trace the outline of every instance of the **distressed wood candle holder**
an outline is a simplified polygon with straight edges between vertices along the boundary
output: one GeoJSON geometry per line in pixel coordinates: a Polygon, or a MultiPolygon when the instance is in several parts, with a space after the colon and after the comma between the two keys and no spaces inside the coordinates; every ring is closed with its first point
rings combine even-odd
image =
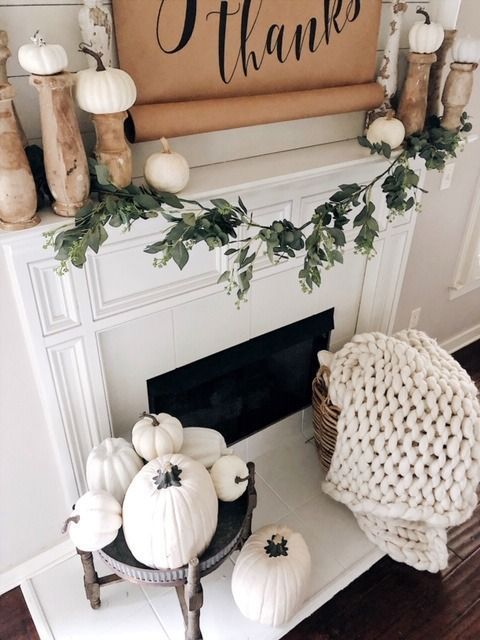
{"type": "Polygon", "coordinates": [[[473,73],[478,67],[478,63],[461,63],[455,62],[451,64],[451,69],[446,81],[442,97],[442,102],[444,106],[444,114],[442,120],[442,126],[446,129],[453,131],[458,130],[461,125],[461,117],[471,97],[473,86],[473,73]]]}
{"type": "Polygon", "coordinates": [[[96,114],[92,116],[96,132],[96,141],[95,153],[98,163],[106,166],[109,172],[111,181],[117,188],[123,188],[129,185],[132,180],[132,155],[131,150],[125,138],[124,129],[124,122],[127,116],[127,112],[118,112],[120,113],[100,114],[96,114]]]}
{"type": "MultiPolygon", "coordinates": [[[[0,85],[4,85],[9,84],[7,71],[6,67],[7,61],[12,55],[8,46],[8,33],[0,29],[0,85]]],[[[16,110],[14,103],[12,103],[12,106],[18,129],[20,134],[23,147],[27,146],[28,142],[16,110]]]]}
{"type": "Polygon", "coordinates": [[[47,180],[55,201],[52,206],[56,214],[72,218],[88,199],[90,187],[88,164],[76,116],[72,95],[73,77],[69,72],[62,72],[57,74],[48,76],[32,75],[30,81],[39,93],[43,143],[47,180]]]}
{"type": "Polygon", "coordinates": [[[399,106],[398,113],[398,118],[403,122],[406,132],[406,136],[419,132],[423,130],[426,116],[427,106],[429,77],[431,66],[436,62],[437,58],[435,53],[423,54],[412,52],[408,53],[408,71],[399,106]]]}
{"type": "Polygon", "coordinates": [[[13,108],[14,88],[8,84],[2,84],[0,88],[0,228],[6,230],[18,230],[27,228],[37,225],[41,220],[36,213],[37,199],[35,184],[25,152],[21,134],[18,128],[13,108]]]}
{"type": "Polygon", "coordinates": [[[457,30],[448,28],[445,32],[445,37],[440,49],[436,52],[437,60],[432,66],[430,74],[429,85],[427,111],[427,117],[441,115],[442,106],[441,99],[443,82],[443,74],[444,68],[447,62],[447,58],[455,40],[457,30]]]}

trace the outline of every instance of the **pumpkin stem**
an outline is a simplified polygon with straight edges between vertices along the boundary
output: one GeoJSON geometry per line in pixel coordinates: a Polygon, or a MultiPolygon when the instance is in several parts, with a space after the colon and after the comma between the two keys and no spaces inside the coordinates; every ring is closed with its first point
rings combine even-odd
{"type": "Polygon", "coordinates": [[[148,412],[143,412],[140,417],[143,418],[147,417],[148,418],[152,421],[152,425],[155,426],[159,426],[160,422],[157,419],[155,415],[147,413],[148,412]]]}
{"type": "Polygon", "coordinates": [[[76,524],[80,521],[80,517],[81,516],[78,515],[74,516],[70,516],[65,522],[62,528],[61,533],[64,534],[67,532],[68,526],[71,522],[76,523],[76,524]]]}
{"type": "Polygon", "coordinates": [[[288,551],[287,540],[282,536],[280,541],[277,543],[278,535],[274,534],[271,539],[267,541],[267,545],[264,548],[268,556],[271,557],[288,556],[288,551]]]}
{"type": "Polygon", "coordinates": [[[171,154],[172,153],[168,140],[164,137],[163,136],[160,140],[161,143],[163,147],[163,153],[171,154]]]}
{"type": "Polygon", "coordinates": [[[97,63],[97,67],[96,71],[98,72],[102,71],[106,71],[106,68],[103,63],[101,58],[103,54],[97,52],[92,49],[85,43],[81,42],[79,45],[79,51],[91,56],[95,59],[97,63]]]}
{"type": "Polygon", "coordinates": [[[157,475],[152,479],[156,485],[157,489],[167,489],[173,486],[181,486],[180,476],[183,471],[176,465],[172,465],[168,463],[164,465],[163,470],[158,468],[157,475]]]}
{"type": "Polygon", "coordinates": [[[416,12],[417,14],[422,15],[425,17],[425,24],[429,25],[431,24],[431,20],[430,16],[427,12],[426,10],[421,7],[419,7],[416,12]]]}
{"type": "Polygon", "coordinates": [[[41,47],[46,46],[46,42],[44,38],[41,35],[39,30],[38,29],[30,39],[35,46],[41,47]]]}
{"type": "Polygon", "coordinates": [[[241,484],[239,483],[245,482],[249,480],[249,476],[242,478],[240,476],[236,476],[235,479],[235,483],[237,484],[241,484]]]}

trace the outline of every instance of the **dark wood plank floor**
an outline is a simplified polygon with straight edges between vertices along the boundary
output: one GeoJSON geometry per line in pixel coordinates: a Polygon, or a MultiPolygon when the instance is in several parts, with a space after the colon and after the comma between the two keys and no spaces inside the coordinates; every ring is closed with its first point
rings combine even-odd
{"type": "MultiPolygon", "coordinates": [[[[422,573],[387,558],[383,559],[318,611],[285,636],[284,640],[480,640],[480,505],[470,521],[449,531],[450,567],[440,575],[422,573]]],[[[0,597],[0,640],[39,640],[20,589],[16,588],[0,597]]],[[[455,357],[470,372],[480,389],[480,341],[456,353],[455,357]]]]}

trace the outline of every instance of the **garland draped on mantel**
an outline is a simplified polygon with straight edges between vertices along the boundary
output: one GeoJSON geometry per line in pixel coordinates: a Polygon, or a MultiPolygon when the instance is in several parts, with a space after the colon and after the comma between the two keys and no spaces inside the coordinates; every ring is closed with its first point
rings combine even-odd
{"type": "Polygon", "coordinates": [[[236,293],[237,303],[245,299],[252,279],[256,258],[266,254],[272,264],[291,259],[304,257],[299,277],[303,291],[309,292],[321,284],[322,270],[343,262],[343,254],[346,243],[345,227],[353,215],[353,225],[358,231],[354,241],[356,251],[368,256],[375,254],[374,244],[380,230],[374,215],[376,208],[371,198],[373,186],[380,184],[388,207],[390,220],[417,207],[417,193],[422,190],[419,185],[419,175],[410,165],[410,159],[423,158],[427,169],[442,170],[448,160],[455,157],[464,140],[464,134],[473,129],[464,112],[460,131],[452,132],[442,128],[438,118],[432,118],[423,132],[407,137],[400,152],[392,160],[392,149],[386,144],[371,144],[364,136],[358,139],[361,145],[390,160],[389,167],[366,184],[341,184],[328,200],[316,208],[310,220],[298,228],[287,219],[274,221],[269,225],[258,224],[241,199],[235,205],[224,199],[213,199],[207,204],[156,191],[146,186],[131,185],[120,190],[110,183],[107,169],[91,160],[92,193],[97,196],[78,212],[73,226],[64,226],[45,233],[45,247],[53,247],[59,264],[57,272],[63,275],[71,265],[80,268],[86,263],[88,248],[97,253],[108,237],[107,227],[130,229],[134,222],[162,216],[169,224],[161,240],[146,247],[144,252],[161,255],[153,260],[155,266],[161,267],[173,260],[180,269],[184,268],[194,246],[203,243],[211,250],[226,246],[225,255],[230,257],[229,269],[220,275],[219,282],[225,283],[227,293],[236,293]]]}

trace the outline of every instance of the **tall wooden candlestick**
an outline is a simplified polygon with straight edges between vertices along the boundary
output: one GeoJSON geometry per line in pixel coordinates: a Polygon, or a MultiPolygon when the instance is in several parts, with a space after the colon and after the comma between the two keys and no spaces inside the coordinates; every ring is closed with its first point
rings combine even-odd
{"type": "Polygon", "coordinates": [[[95,149],[95,153],[98,163],[107,166],[110,176],[111,181],[117,188],[123,188],[131,184],[132,178],[132,156],[130,148],[125,140],[124,127],[123,123],[128,114],[124,111],[123,112],[107,114],[97,114],[93,115],[93,121],[95,126],[97,142],[95,149]]]}
{"type": "Polygon", "coordinates": [[[428,85],[431,66],[436,62],[437,58],[434,53],[424,54],[410,52],[407,59],[409,63],[408,72],[403,90],[398,112],[398,117],[404,124],[407,136],[419,132],[423,131],[427,108],[428,85]]]}
{"type": "MultiPolygon", "coordinates": [[[[4,31],[0,30],[0,85],[5,85],[9,84],[6,65],[8,60],[11,55],[10,49],[8,47],[8,34],[4,31]]],[[[28,142],[22,126],[17,114],[14,103],[12,103],[15,118],[17,122],[17,126],[21,137],[23,147],[27,146],[28,142]]]]}
{"type": "Polygon", "coordinates": [[[458,130],[461,125],[461,117],[470,99],[473,87],[473,73],[478,67],[478,63],[461,63],[455,62],[451,64],[451,70],[448,76],[443,93],[442,100],[444,107],[444,114],[442,120],[442,126],[446,129],[453,131],[458,130]]]}
{"type": "Polygon", "coordinates": [[[454,29],[445,30],[445,37],[441,47],[436,53],[437,61],[432,65],[430,74],[427,113],[427,117],[432,116],[440,116],[442,107],[441,98],[443,82],[443,74],[444,68],[447,62],[447,57],[453,45],[458,30],[454,29]]]}
{"type": "Polygon", "coordinates": [[[0,228],[6,230],[16,230],[28,228],[34,226],[40,222],[40,217],[36,214],[37,198],[35,184],[24,149],[20,132],[18,128],[13,109],[13,100],[15,93],[13,87],[4,83],[0,88],[0,228]]]}
{"type": "Polygon", "coordinates": [[[39,91],[43,143],[47,181],[54,198],[53,209],[58,215],[72,217],[88,200],[90,185],[88,164],[77,120],[72,95],[73,75],[65,71],[57,74],[48,76],[31,75],[30,82],[39,91]]]}

